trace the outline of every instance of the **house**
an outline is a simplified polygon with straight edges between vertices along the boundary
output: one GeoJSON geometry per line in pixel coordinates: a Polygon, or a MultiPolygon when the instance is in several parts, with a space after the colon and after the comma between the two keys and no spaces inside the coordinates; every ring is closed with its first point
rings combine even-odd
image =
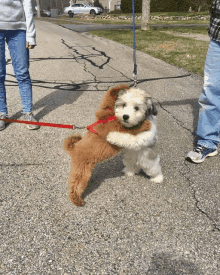
{"type": "Polygon", "coordinates": [[[121,1],[119,0],[100,0],[98,1],[102,4],[103,8],[108,10],[108,12],[118,9],[119,11],[121,6],[121,1]]]}

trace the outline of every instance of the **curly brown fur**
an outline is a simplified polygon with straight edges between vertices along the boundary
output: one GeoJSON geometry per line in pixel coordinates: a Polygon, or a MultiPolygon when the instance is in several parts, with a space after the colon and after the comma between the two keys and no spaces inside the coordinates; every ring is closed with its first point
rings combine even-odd
{"type": "Polygon", "coordinates": [[[115,155],[119,152],[120,148],[114,145],[110,145],[107,141],[98,135],[91,132],[87,131],[86,135],[79,141],[75,145],[73,151],[69,152],[71,156],[71,167],[69,183],[69,195],[72,202],[79,206],[83,204],[82,197],[81,199],[81,194],[86,187],[91,176],[92,171],[97,163],[109,158],[115,155]]]}
{"type": "Polygon", "coordinates": [[[83,138],[79,135],[74,135],[69,137],[64,141],[63,148],[63,149],[69,153],[71,150],[72,149],[74,148],[75,144],[76,143],[83,138]]]}
{"type": "MultiPolygon", "coordinates": [[[[106,123],[94,126],[94,130],[99,134],[95,134],[89,131],[88,130],[86,134],[83,138],[79,135],[74,135],[70,137],[65,140],[63,148],[70,154],[71,158],[71,166],[69,182],[69,196],[71,200],[75,205],[80,206],[84,204],[84,203],[81,197],[82,192],[86,188],[91,176],[92,171],[97,163],[106,160],[115,155],[122,149],[107,142],[106,138],[109,132],[115,131],[129,133],[135,135],[143,131],[148,131],[151,127],[150,121],[144,121],[138,128],[130,129],[126,129],[118,120],[110,121],[106,123]]],[[[110,111],[109,109],[114,109],[114,105],[117,98],[118,93],[122,90],[130,88],[126,85],[120,85],[107,91],[103,98],[103,100],[100,105],[100,110],[96,112],[96,120],[104,119],[110,116],[114,116],[114,111],[110,111]]]]}

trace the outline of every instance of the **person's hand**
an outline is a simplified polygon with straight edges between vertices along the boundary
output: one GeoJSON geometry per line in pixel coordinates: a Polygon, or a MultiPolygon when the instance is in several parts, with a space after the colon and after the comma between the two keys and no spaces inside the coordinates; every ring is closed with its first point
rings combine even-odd
{"type": "Polygon", "coordinates": [[[34,45],[30,45],[29,42],[26,42],[26,48],[31,49],[32,49],[36,46],[34,45]]]}

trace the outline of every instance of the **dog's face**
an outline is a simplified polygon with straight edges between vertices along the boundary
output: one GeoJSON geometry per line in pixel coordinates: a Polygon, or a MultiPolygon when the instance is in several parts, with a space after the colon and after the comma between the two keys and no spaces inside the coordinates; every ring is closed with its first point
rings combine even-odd
{"type": "Polygon", "coordinates": [[[158,113],[157,112],[154,105],[153,105],[151,97],[144,91],[136,88],[132,88],[128,90],[123,90],[119,92],[118,97],[115,103],[115,114],[121,123],[123,125],[127,128],[130,128],[139,124],[144,121],[147,117],[149,115],[155,115],[158,113]]]}

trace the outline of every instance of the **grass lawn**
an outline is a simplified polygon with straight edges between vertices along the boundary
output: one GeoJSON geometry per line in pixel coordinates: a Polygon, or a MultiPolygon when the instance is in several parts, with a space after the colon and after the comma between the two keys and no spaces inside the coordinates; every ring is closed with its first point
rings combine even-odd
{"type": "MultiPolygon", "coordinates": [[[[207,24],[208,26],[209,21],[207,20],[173,20],[168,19],[164,20],[150,20],[149,24],[152,25],[165,24],[163,25],[180,24],[207,24]]],[[[98,18],[90,19],[85,19],[83,20],[84,22],[100,24],[132,24],[132,20],[122,20],[116,19],[112,20],[106,19],[101,19],[97,17],[98,18]]],[[[141,25],[141,20],[137,20],[135,21],[136,25],[141,25]]],[[[81,21],[83,19],[77,18],[75,16],[75,20],[81,21]]]]}
{"type": "MultiPolygon", "coordinates": [[[[136,30],[136,49],[142,51],[176,66],[185,68],[189,71],[203,75],[204,64],[208,47],[208,42],[195,40],[191,38],[179,37],[164,33],[158,27],[149,31],[136,30]]],[[[124,44],[128,46],[133,47],[133,35],[132,30],[100,30],[89,32],[94,35],[100,36],[124,44]]],[[[189,32],[188,28],[184,28],[184,32],[189,32]]],[[[177,28],[178,32],[180,30],[177,28]]]]}
{"type": "Polygon", "coordinates": [[[207,11],[201,12],[197,13],[199,12],[157,12],[151,13],[151,16],[186,16],[188,17],[199,16],[197,15],[202,16],[208,15],[211,13],[208,10],[207,11]]]}
{"type": "Polygon", "coordinates": [[[207,35],[208,33],[208,26],[205,27],[203,26],[199,27],[179,27],[165,28],[161,29],[164,30],[169,30],[169,32],[180,33],[185,33],[198,34],[202,34],[207,35]]]}

